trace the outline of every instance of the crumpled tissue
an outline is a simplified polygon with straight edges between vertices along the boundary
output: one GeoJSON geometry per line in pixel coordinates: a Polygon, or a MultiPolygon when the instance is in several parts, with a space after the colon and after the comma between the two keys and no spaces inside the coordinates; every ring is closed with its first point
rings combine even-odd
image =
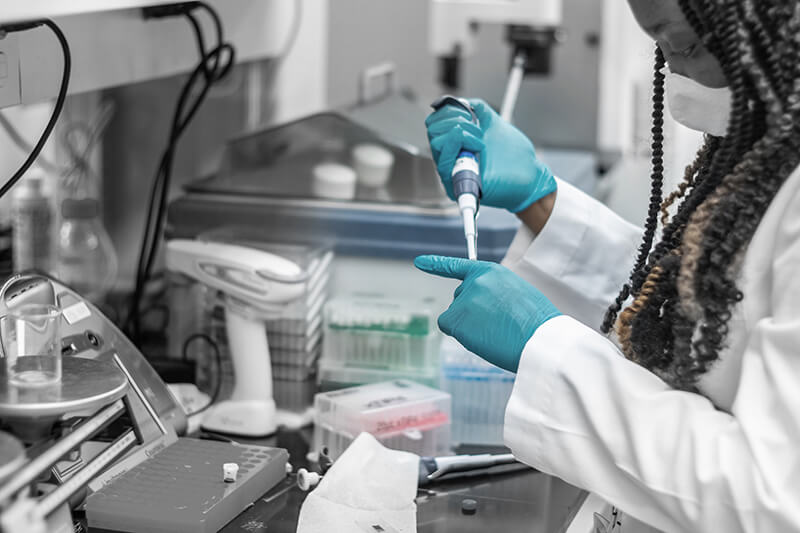
{"type": "Polygon", "coordinates": [[[361,532],[416,533],[416,505],[414,501],[417,493],[419,464],[419,456],[411,453],[387,449],[371,435],[362,432],[351,444],[338,460],[332,465],[315,490],[308,495],[301,509],[297,533],[361,532]]]}

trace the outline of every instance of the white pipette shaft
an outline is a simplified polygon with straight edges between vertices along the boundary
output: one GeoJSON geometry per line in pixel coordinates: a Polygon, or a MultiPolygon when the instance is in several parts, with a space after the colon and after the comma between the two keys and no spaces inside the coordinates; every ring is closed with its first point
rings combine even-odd
{"type": "Polygon", "coordinates": [[[459,207],[461,213],[467,247],[467,257],[471,260],[477,260],[477,228],[476,223],[477,199],[474,195],[468,194],[463,194],[457,198],[459,207]]]}

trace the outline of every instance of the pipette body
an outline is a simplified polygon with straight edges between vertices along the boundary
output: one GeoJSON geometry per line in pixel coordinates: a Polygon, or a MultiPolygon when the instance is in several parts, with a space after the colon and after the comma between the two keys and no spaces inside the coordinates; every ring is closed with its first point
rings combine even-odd
{"type": "MultiPolygon", "coordinates": [[[[459,154],[452,172],[452,182],[453,192],[460,210],[467,247],[467,257],[471,260],[477,260],[477,228],[476,219],[478,214],[482,189],[479,160],[477,154],[463,149],[459,154]]],[[[472,117],[473,122],[477,124],[478,120],[469,102],[446,94],[432,104],[433,109],[439,109],[448,105],[454,105],[466,109],[472,117]]]]}

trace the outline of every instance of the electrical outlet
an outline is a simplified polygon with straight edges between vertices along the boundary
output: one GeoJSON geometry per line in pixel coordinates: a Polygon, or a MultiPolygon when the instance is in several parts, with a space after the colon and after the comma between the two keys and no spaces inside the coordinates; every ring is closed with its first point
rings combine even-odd
{"type": "Polygon", "coordinates": [[[13,34],[8,34],[0,39],[0,108],[9,107],[21,104],[21,91],[20,58],[18,36],[13,34]]]}

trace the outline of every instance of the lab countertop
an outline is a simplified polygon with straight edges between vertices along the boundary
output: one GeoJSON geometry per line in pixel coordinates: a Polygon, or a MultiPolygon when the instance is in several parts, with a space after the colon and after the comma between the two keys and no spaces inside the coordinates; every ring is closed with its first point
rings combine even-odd
{"type": "MultiPolygon", "coordinates": [[[[417,532],[422,533],[453,533],[486,532],[491,527],[502,527],[503,533],[559,533],[565,531],[585,499],[586,493],[556,478],[531,470],[525,470],[506,474],[469,478],[438,483],[420,490],[417,499],[417,532]],[[471,515],[462,513],[462,502],[465,498],[477,501],[477,512],[471,515]]],[[[223,533],[287,533],[296,531],[300,509],[306,495],[295,486],[293,475],[267,493],[252,506],[223,528],[223,533]]],[[[292,464],[296,468],[307,467],[306,458],[312,433],[308,430],[297,432],[283,432],[269,439],[250,440],[246,442],[282,447],[289,450],[292,464]]]]}
{"type": "MultiPolygon", "coordinates": [[[[519,470],[509,473],[471,477],[437,483],[419,490],[417,497],[417,533],[484,533],[492,528],[502,528],[503,533],[564,533],[585,500],[586,493],[556,478],[531,470],[519,470]],[[475,514],[463,514],[462,503],[467,498],[478,503],[475,514]]],[[[223,528],[221,533],[295,533],[301,508],[307,494],[296,487],[296,476],[288,476],[223,528]]],[[[307,430],[279,432],[276,436],[265,439],[236,439],[244,443],[286,448],[289,452],[293,468],[309,467],[306,459],[312,432],[307,430]]],[[[468,453],[480,453],[479,448],[462,451],[468,453]]],[[[370,533],[366,532],[335,532],[330,533],[370,533]]],[[[89,529],[91,533],[101,530],[89,529]]]]}

